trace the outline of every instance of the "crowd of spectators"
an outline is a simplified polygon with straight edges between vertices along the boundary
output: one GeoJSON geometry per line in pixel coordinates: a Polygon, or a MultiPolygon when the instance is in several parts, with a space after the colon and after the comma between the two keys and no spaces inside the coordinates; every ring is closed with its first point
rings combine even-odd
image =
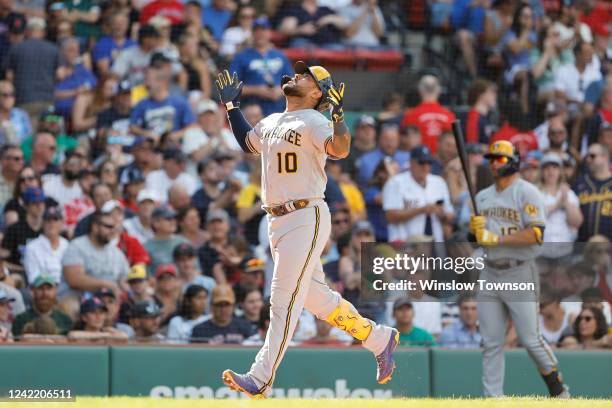
{"type": "MultiPolygon", "coordinates": [[[[285,108],[279,78],[294,71],[279,45],[333,50],[364,48],[379,50],[398,45],[387,34],[388,18],[376,0],[339,0],[251,1],[247,0],[55,1],[26,3],[0,0],[0,197],[2,237],[0,256],[0,341],[134,341],[262,345],[269,322],[269,290],[273,263],[268,246],[266,216],[262,209],[260,159],[242,152],[226,122],[224,109],[216,102],[211,80],[221,67],[230,67],[244,83],[241,108],[250,124],[285,108]]],[[[417,106],[405,107],[406,94],[389,93],[380,108],[363,103],[366,110],[381,110],[377,115],[362,115],[355,121],[350,156],[340,161],[328,161],[326,199],[331,209],[332,232],[321,259],[330,285],[357,306],[362,315],[397,326],[404,346],[478,348],[481,342],[475,298],[470,294],[413,293],[410,297],[366,301],[361,291],[361,244],[377,242],[377,249],[389,257],[403,250],[401,244],[414,244],[427,253],[445,244],[449,255],[474,251],[465,239],[470,213],[469,197],[450,124],[457,118],[463,119],[471,181],[478,191],[493,182],[483,155],[491,141],[510,140],[521,153],[521,176],[540,187],[547,204],[547,224],[544,255],[538,262],[545,287],[540,305],[544,339],[561,347],[609,347],[612,297],[612,164],[612,57],[609,4],[597,1],[433,0],[432,24],[447,28],[468,69],[463,92],[468,107],[444,106],[444,79],[429,72],[419,76],[415,89],[419,97],[417,106]]],[[[352,344],[351,337],[304,311],[291,344],[352,344]]],[[[420,270],[411,279],[427,279],[437,271],[420,270]]],[[[506,344],[518,345],[510,325],[506,344]]]]}

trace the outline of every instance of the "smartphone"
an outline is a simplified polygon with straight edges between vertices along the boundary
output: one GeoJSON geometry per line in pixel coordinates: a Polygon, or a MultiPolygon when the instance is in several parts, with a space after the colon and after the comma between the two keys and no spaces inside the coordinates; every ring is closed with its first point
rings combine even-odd
{"type": "Polygon", "coordinates": [[[434,203],[437,205],[442,205],[444,204],[444,200],[442,199],[438,200],[434,203]]]}

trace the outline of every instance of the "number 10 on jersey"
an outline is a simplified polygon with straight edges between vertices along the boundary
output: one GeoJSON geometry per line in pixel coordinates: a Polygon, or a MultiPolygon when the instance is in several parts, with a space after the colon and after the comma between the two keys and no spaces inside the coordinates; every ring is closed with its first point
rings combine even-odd
{"type": "Polygon", "coordinates": [[[287,173],[296,173],[297,171],[298,162],[297,153],[293,152],[282,153],[278,151],[277,156],[278,174],[287,173]]]}

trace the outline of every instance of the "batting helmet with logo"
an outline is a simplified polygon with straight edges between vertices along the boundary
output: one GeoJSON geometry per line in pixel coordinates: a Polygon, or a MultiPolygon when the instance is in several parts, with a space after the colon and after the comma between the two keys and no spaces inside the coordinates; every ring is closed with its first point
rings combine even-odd
{"type": "Polygon", "coordinates": [[[316,110],[323,112],[329,109],[328,92],[334,85],[331,75],[323,66],[309,66],[302,61],[297,61],[294,66],[294,69],[297,74],[310,74],[314,79],[323,94],[317,105],[315,107],[316,110]]]}
{"type": "Polygon", "coordinates": [[[497,171],[500,176],[508,176],[518,171],[520,162],[520,156],[517,150],[509,141],[501,140],[490,145],[488,153],[483,156],[488,159],[493,158],[506,158],[506,164],[497,171]]]}

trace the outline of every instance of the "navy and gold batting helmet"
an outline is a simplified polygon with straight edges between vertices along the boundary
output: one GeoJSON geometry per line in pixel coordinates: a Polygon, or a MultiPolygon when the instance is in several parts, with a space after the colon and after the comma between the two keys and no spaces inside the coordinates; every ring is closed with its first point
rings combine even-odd
{"type": "Polygon", "coordinates": [[[498,174],[501,176],[508,176],[518,171],[520,162],[520,156],[516,148],[508,141],[503,140],[492,143],[490,146],[488,152],[483,156],[488,159],[505,158],[506,164],[502,167],[498,169],[498,174]]]}
{"type": "Polygon", "coordinates": [[[294,69],[297,74],[308,74],[312,76],[323,94],[317,105],[315,107],[316,110],[323,112],[329,109],[329,103],[328,99],[329,91],[334,85],[331,75],[323,66],[308,66],[304,61],[297,61],[294,66],[294,69]]]}

